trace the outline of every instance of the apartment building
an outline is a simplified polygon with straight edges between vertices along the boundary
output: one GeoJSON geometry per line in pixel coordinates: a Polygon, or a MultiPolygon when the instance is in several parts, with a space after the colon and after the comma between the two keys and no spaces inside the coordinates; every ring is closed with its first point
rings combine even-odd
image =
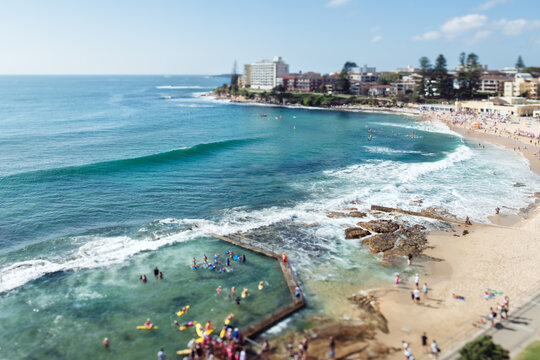
{"type": "Polygon", "coordinates": [[[281,76],[289,75],[289,65],[284,62],[281,57],[275,56],[272,61],[264,60],[250,64],[244,65],[244,86],[256,89],[263,89],[268,90],[277,86],[277,78],[281,76]]]}
{"type": "Polygon", "coordinates": [[[538,97],[539,79],[535,79],[531,74],[525,73],[519,73],[514,76],[514,81],[505,82],[504,89],[504,97],[517,97],[521,96],[525,94],[530,98],[534,98],[538,97]]]}

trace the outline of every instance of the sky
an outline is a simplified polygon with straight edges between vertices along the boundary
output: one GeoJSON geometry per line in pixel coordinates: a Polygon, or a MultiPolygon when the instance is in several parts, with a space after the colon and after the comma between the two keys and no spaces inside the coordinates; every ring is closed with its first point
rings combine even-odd
{"type": "Polygon", "coordinates": [[[313,71],[327,73],[341,70],[345,60],[377,67],[377,71],[391,71],[409,65],[418,66],[419,57],[426,56],[433,62],[437,55],[444,54],[450,68],[456,67],[460,52],[475,52],[490,70],[514,65],[519,54],[527,66],[540,66],[540,0],[377,0],[236,0],[96,0],[88,1],[56,0],[0,0],[0,74],[209,74],[230,73],[236,59],[240,73],[244,64],[279,55],[290,65],[290,72],[313,71]]]}

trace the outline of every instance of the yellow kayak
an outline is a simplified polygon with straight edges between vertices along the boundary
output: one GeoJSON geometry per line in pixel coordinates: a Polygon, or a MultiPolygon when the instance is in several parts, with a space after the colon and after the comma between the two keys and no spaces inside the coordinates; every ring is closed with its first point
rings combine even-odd
{"type": "Polygon", "coordinates": [[[191,354],[191,350],[189,349],[186,349],[182,350],[178,350],[176,353],[176,354],[181,356],[182,355],[189,355],[191,354]]]}
{"type": "Polygon", "coordinates": [[[222,329],[220,333],[220,338],[224,338],[226,334],[226,330],[224,329],[222,329]]]}
{"type": "Polygon", "coordinates": [[[185,306],[185,310],[181,310],[177,312],[177,316],[181,316],[187,312],[188,309],[189,311],[190,306],[188,305],[189,306],[185,306]]]}
{"type": "Polygon", "coordinates": [[[155,325],[151,326],[146,326],[142,325],[144,326],[137,326],[136,329],[143,330],[154,330],[158,329],[158,326],[155,325]]]}

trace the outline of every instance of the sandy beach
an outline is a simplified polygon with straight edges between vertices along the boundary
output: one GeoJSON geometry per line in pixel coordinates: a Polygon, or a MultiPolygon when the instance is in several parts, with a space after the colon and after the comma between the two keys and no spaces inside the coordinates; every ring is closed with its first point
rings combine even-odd
{"type": "MultiPolygon", "coordinates": [[[[388,318],[389,334],[378,334],[378,339],[388,345],[399,347],[403,339],[408,342],[416,358],[430,358],[421,345],[421,335],[426,332],[429,344],[436,338],[443,353],[472,339],[476,333],[488,326],[477,322],[493,307],[495,311],[506,295],[510,298],[510,312],[540,290],[540,276],[533,269],[538,264],[537,255],[540,250],[540,240],[537,235],[540,228],[540,210],[534,209],[527,214],[514,214],[506,213],[490,216],[491,224],[456,225],[452,230],[431,232],[428,237],[431,248],[424,254],[440,260],[411,265],[420,277],[420,288],[427,282],[429,291],[426,300],[423,296],[420,305],[413,304],[409,293],[415,288],[414,279],[410,277],[397,287],[378,291],[381,312],[388,318]],[[482,295],[488,290],[497,292],[493,298],[487,299],[482,295]],[[464,297],[465,301],[454,299],[453,294],[464,297]]],[[[520,128],[519,124],[493,122],[484,128],[474,129],[471,121],[460,123],[452,122],[453,118],[447,115],[437,115],[436,119],[445,121],[451,129],[470,139],[472,138],[506,147],[510,151],[520,151],[528,160],[533,171],[540,174],[540,160],[538,154],[538,142],[534,139],[515,135],[515,131],[520,128]]],[[[528,131],[540,134],[540,124],[535,120],[529,119],[528,131]]],[[[393,359],[404,358],[400,350],[389,357],[393,359]]]]}
{"type": "MultiPolygon", "coordinates": [[[[538,262],[537,255],[540,250],[540,238],[536,235],[540,229],[540,210],[533,205],[538,197],[531,197],[531,206],[518,214],[503,211],[497,215],[488,216],[491,224],[475,223],[471,225],[457,224],[447,230],[433,231],[428,234],[429,247],[424,253],[429,260],[416,261],[402,273],[399,287],[391,283],[384,285],[367,284],[363,289],[356,289],[349,283],[311,283],[314,292],[326,294],[325,315],[335,318],[345,319],[347,323],[366,318],[365,312],[350,301],[352,295],[361,293],[375,296],[380,311],[387,320],[388,332],[378,331],[374,339],[364,339],[365,343],[383,344],[391,349],[388,359],[403,359],[402,340],[407,341],[416,359],[430,359],[429,346],[433,340],[437,341],[442,352],[441,356],[471,340],[478,333],[490,326],[484,319],[492,307],[496,312],[498,304],[502,304],[505,296],[509,296],[510,316],[513,310],[540,291],[540,277],[534,269],[538,262]],[[419,275],[420,290],[425,282],[429,289],[427,297],[422,293],[422,299],[419,305],[411,300],[415,274],[419,275]],[[425,332],[428,338],[428,347],[422,348],[421,336],[425,332]],[[496,293],[488,298],[484,297],[485,291],[496,293]],[[460,295],[464,300],[455,299],[453,294],[460,295]]],[[[524,136],[515,136],[515,132],[520,128],[519,124],[484,121],[484,128],[474,129],[472,123],[478,119],[474,116],[468,116],[466,121],[459,123],[455,121],[455,115],[430,113],[422,116],[423,121],[442,121],[472,144],[478,139],[480,147],[487,142],[505,147],[510,151],[520,151],[528,160],[533,171],[540,175],[540,160],[538,154],[538,141],[524,136]]],[[[530,119],[527,128],[531,133],[540,134],[540,123],[530,119]]],[[[344,344],[346,349],[351,345],[344,344]]]]}

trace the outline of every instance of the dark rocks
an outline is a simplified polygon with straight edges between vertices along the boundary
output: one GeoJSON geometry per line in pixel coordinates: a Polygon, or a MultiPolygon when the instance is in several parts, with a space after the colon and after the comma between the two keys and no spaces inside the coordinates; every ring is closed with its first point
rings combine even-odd
{"type": "Polygon", "coordinates": [[[371,234],[371,232],[361,228],[357,227],[350,227],[352,228],[347,228],[345,231],[345,238],[348,239],[358,239],[362,238],[371,234]]]}
{"type": "Polygon", "coordinates": [[[398,235],[393,233],[387,233],[383,234],[379,234],[363,240],[362,244],[368,246],[372,253],[378,253],[390,250],[390,249],[394,248],[395,243],[398,238],[398,235]]]}
{"type": "Polygon", "coordinates": [[[361,222],[357,223],[357,225],[362,227],[373,232],[382,233],[390,233],[395,231],[399,229],[399,225],[391,220],[372,220],[368,222],[361,222]]]}

